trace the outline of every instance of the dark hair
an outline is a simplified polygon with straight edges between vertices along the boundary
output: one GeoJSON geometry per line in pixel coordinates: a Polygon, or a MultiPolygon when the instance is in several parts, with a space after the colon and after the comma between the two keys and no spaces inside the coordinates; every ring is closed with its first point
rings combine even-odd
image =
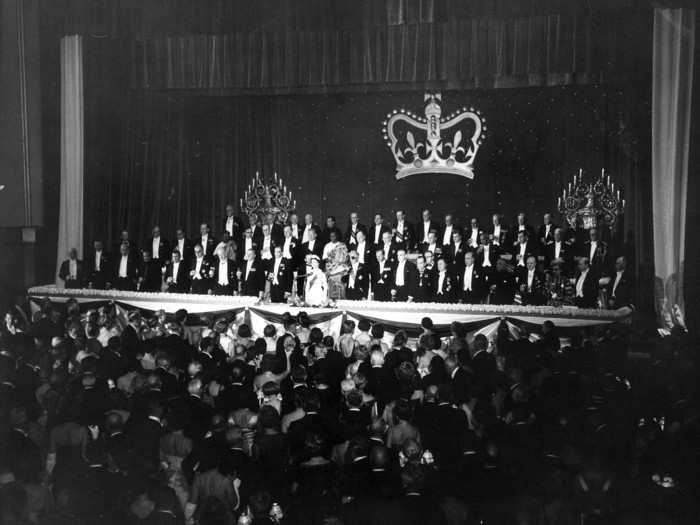
{"type": "Polygon", "coordinates": [[[316,344],[322,342],[324,337],[323,332],[320,328],[316,327],[315,327],[311,329],[309,336],[309,343],[312,344],[316,344]]]}
{"type": "Polygon", "coordinates": [[[263,334],[266,337],[272,337],[276,335],[276,329],[274,325],[270,324],[269,324],[264,327],[263,334]]]}
{"type": "Polygon", "coordinates": [[[429,317],[423,317],[421,321],[421,326],[426,329],[431,330],[433,329],[433,322],[431,318],[429,317]]]}
{"type": "Polygon", "coordinates": [[[383,324],[379,323],[377,323],[372,326],[371,333],[372,337],[379,339],[383,338],[384,334],[384,328],[383,324]]]}
{"type": "Polygon", "coordinates": [[[370,330],[371,326],[370,321],[366,319],[360,319],[358,323],[358,329],[361,331],[366,332],[370,330]]]}
{"type": "Polygon", "coordinates": [[[334,340],[332,336],[328,335],[322,339],[322,341],[323,345],[330,349],[334,348],[334,340]]]}
{"type": "Polygon", "coordinates": [[[277,411],[273,406],[265,405],[260,408],[258,415],[258,427],[262,429],[274,429],[279,430],[281,427],[281,419],[277,411]]]}
{"type": "Polygon", "coordinates": [[[242,338],[247,338],[251,337],[251,330],[248,324],[241,324],[238,328],[237,335],[242,338]]]}
{"type": "Polygon", "coordinates": [[[396,417],[401,420],[408,421],[412,418],[413,412],[413,408],[410,402],[406,400],[402,399],[397,399],[393,412],[396,417]]]}

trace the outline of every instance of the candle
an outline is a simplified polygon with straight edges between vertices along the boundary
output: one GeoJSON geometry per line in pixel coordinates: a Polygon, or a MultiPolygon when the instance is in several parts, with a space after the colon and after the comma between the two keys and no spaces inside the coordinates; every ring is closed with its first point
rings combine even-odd
{"type": "Polygon", "coordinates": [[[576,186],[577,178],[576,173],[573,178],[573,182],[574,186],[576,186]]]}
{"type": "Polygon", "coordinates": [[[610,183],[610,177],[608,174],[607,179],[607,184],[609,187],[610,183]]]}
{"type": "Polygon", "coordinates": [[[624,198],[622,201],[622,208],[625,208],[626,202],[624,198]]]}
{"type": "MultiPolygon", "coordinates": [[[[277,178],[277,174],[278,173],[274,172],[274,179],[276,182],[277,178]]],[[[281,183],[281,180],[280,181],[281,183]]]]}
{"type": "Polygon", "coordinates": [[[618,188],[617,193],[617,198],[619,201],[620,197],[620,192],[618,188]]]}
{"type": "Polygon", "coordinates": [[[570,194],[571,192],[571,183],[568,183],[568,190],[570,194]]]}
{"type": "Polygon", "coordinates": [[[558,197],[557,206],[558,209],[561,208],[561,197],[558,197]]]}
{"type": "Polygon", "coordinates": [[[604,177],[604,168],[602,168],[601,171],[601,179],[605,178],[604,177]]]}
{"type": "Polygon", "coordinates": [[[614,186],[614,181],[611,185],[611,190],[614,194],[615,189],[614,186]]]}
{"type": "Polygon", "coordinates": [[[563,193],[563,197],[565,201],[566,199],[566,189],[564,189],[563,193]]]}

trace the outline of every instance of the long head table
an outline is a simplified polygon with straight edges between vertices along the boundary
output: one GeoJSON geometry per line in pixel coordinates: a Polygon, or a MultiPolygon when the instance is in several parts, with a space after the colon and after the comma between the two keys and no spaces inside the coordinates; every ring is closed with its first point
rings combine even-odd
{"type": "Polygon", "coordinates": [[[581,309],[573,307],[423,303],[406,303],[342,300],[327,308],[302,307],[283,304],[261,303],[254,297],[135,292],[128,292],[112,290],[66,289],[51,285],[30,288],[27,294],[35,307],[44,297],[59,303],[73,299],[82,305],[105,303],[112,301],[125,307],[153,311],[163,310],[168,314],[184,308],[189,314],[213,314],[243,317],[252,324],[254,331],[268,322],[279,322],[283,313],[288,312],[295,315],[302,311],[307,312],[313,324],[326,326],[331,333],[338,333],[341,322],[346,318],[357,322],[363,318],[384,323],[390,332],[402,328],[413,332],[419,327],[423,317],[430,317],[437,328],[444,328],[454,321],[465,323],[471,330],[488,331],[487,326],[493,329],[503,320],[509,323],[538,325],[549,319],[561,328],[581,327],[631,321],[631,311],[627,308],[616,310],[581,309]]]}

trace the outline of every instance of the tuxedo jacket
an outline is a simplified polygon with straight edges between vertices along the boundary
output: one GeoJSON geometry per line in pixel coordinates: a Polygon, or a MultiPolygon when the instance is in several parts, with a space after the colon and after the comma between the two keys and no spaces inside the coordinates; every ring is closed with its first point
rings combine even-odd
{"type": "Polygon", "coordinates": [[[440,273],[436,271],[434,277],[434,288],[433,286],[434,293],[433,300],[437,302],[453,302],[458,289],[454,275],[447,271],[442,283],[440,283],[440,273]]]}
{"type": "Polygon", "coordinates": [[[273,242],[277,245],[283,241],[284,237],[284,233],[283,226],[277,223],[274,223],[271,228],[271,235],[273,242]]]}
{"type": "MultiPolygon", "coordinates": [[[[427,240],[426,235],[425,229],[426,223],[422,220],[418,224],[416,234],[418,243],[423,243],[427,240]]],[[[435,231],[436,237],[436,243],[442,244],[442,240],[439,236],[441,231],[441,225],[435,221],[430,220],[428,224],[428,231],[435,231]]]]}
{"type": "Polygon", "coordinates": [[[574,285],[574,301],[577,306],[584,308],[595,308],[598,303],[599,281],[599,276],[595,270],[591,267],[590,267],[585,277],[582,288],[583,297],[576,297],[576,286],[580,277],[580,272],[576,273],[574,285]]]}
{"type": "MultiPolygon", "coordinates": [[[[532,256],[537,257],[539,252],[537,245],[534,241],[528,239],[525,244],[525,253],[523,259],[523,264],[525,264],[527,257],[532,256]]],[[[520,243],[517,243],[509,250],[512,254],[512,264],[519,267],[519,263],[518,256],[520,253],[520,243]]]]}
{"type": "Polygon", "coordinates": [[[506,270],[503,271],[494,271],[489,277],[488,283],[490,287],[495,285],[495,289],[489,293],[491,293],[491,304],[513,304],[516,290],[516,283],[515,274],[506,270]]]}
{"type": "Polygon", "coordinates": [[[541,246],[545,246],[549,244],[550,241],[554,242],[554,231],[557,227],[553,222],[550,226],[549,232],[550,233],[546,234],[546,227],[543,223],[538,227],[537,236],[537,240],[541,246]]]}
{"type": "Polygon", "coordinates": [[[348,224],[345,235],[344,235],[343,239],[346,244],[349,248],[357,246],[356,231],[362,231],[365,235],[366,239],[365,240],[367,244],[367,229],[365,225],[358,223],[354,232],[352,229],[352,224],[348,224]],[[350,243],[351,239],[354,239],[354,242],[350,243]]]}
{"type": "MultiPolygon", "coordinates": [[[[500,247],[492,243],[489,244],[488,262],[489,261],[491,270],[495,270],[496,263],[500,256],[502,252],[500,247]]],[[[475,254],[476,258],[476,264],[483,268],[484,268],[485,256],[486,258],[485,252],[484,245],[480,245],[476,250],[475,254]]]]}
{"type": "Polygon", "coordinates": [[[404,219],[403,230],[403,235],[397,230],[398,224],[394,224],[393,227],[394,232],[393,235],[393,242],[403,246],[410,250],[415,246],[416,242],[416,237],[415,230],[412,224],[404,219]]]}
{"type": "Polygon", "coordinates": [[[59,271],[59,277],[68,285],[75,287],[82,287],[85,280],[85,263],[81,260],[76,260],[76,279],[73,281],[67,281],[70,275],[70,260],[66,260],[61,263],[59,271]]]}
{"type": "MultiPolygon", "coordinates": [[[[215,249],[218,244],[217,238],[216,240],[210,233],[207,238],[206,246],[202,246],[205,255],[213,256],[215,249]]],[[[201,244],[201,236],[194,239],[194,245],[201,244]]]]}
{"type": "MultiPolygon", "coordinates": [[[[229,284],[235,292],[238,288],[238,279],[236,274],[238,268],[234,260],[226,259],[226,271],[229,284]]],[[[213,288],[219,284],[220,261],[217,257],[211,259],[211,265],[209,275],[212,275],[210,283],[213,288]]]]}
{"type": "MultiPolygon", "coordinates": [[[[417,271],[416,267],[412,262],[406,261],[404,265],[403,274],[403,278],[404,286],[407,287],[409,295],[413,295],[410,289],[411,284],[416,280],[414,275],[417,271]]],[[[393,268],[393,273],[391,285],[392,288],[396,288],[396,278],[398,270],[398,261],[393,268]]]]}
{"type": "Polygon", "coordinates": [[[245,261],[241,266],[241,291],[242,295],[251,296],[258,296],[265,288],[265,269],[262,261],[256,258],[254,261],[245,261]],[[248,275],[246,279],[246,272],[248,272],[248,275]],[[251,271],[247,271],[249,267],[251,271]]]}
{"type": "Polygon", "coordinates": [[[464,241],[470,249],[474,249],[478,248],[479,244],[480,237],[483,230],[479,228],[477,229],[476,244],[471,244],[472,238],[472,230],[471,226],[464,230],[462,237],[464,241]]]}
{"type": "MultiPolygon", "coordinates": [[[[171,255],[170,244],[161,236],[159,241],[158,254],[157,259],[162,262],[170,260],[171,255]]],[[[149,237],[146,241],[143,247],[145,249],[152,250],[153,244],[153,237],[149,237]]],[[[155,254],[152,254],[153,258],[156,258],[155,254]]]]}
{"type": "Polygon", "coordinates": [[[315,239],[313,249],[309,247],[309,243],[303,243],[301,250],[301,260],[300,264],[303,265],[306,255],[316,255],[320,258],[322,258],[324,245],[319,238],[315,239]]]}
{"type": "MultiPolygon", "coordinates": [[[[524,230],[527,234],[528,237],[528,241],[537,242],[535,235],[535,228],[530,225],[527,222],[524,226],[524,230]]],[[[512,227],[510,234],[510,237],[513,242],[517,242],[518,234],[520,230],[520,225],[517,224],[512,227]]]]}
{"type": "MultiPolygon", "coordinates": [[[[293,281],[294,262],[288,259],[282,258],[278,268],[276,276],[278,282],[278,286],[286,292],[291,292],[293,281]]],[[[266,261],[266,272],[272,287],[274,281],[275,273],[274,275],[275,259],[273,259],[266,261]]]]}
{"type": "MultiPolygon", "coordinates": [[[[371,243],[366,239],[364,245],[364,250],[362,250],[364,253],[364,263],[368,268],[372,263],[375,259],[375,254],[371,243]]],[[[360,251],[359,246],[349,246],[348,249],[356,249],[358,252],[358,256],[360,251]]]]}
{"type": "Polygon", "coordinates": [[[616,309],[633,304],[634,288],[634,281],[628,271],[623,271],[620,281],[618,283],[617,288],[613,289],[616,277],[616,273],[611,276],[611,281],[609,285],[609,299],[612,303],[611,308],[616,309]]]}
{"type": "MultiPolygon", "coordinates": [[[[357,270],[355,271],[354,282],[354,289],[356,294],[361,294],[365,298],[368,292],[371,279],[370,265],[366,264],[358,263],[357,270]]],[[[348,273],[341,279],[349,289],[350,282],[350,274],[353,270],[351,267],[348,273]]]]}
{"type": "Polygon", "coordinates": [[[424,253],[428,251],[432,251],[436,257],[442,256],[445,248],[439,241],[436,241],[435,246],[431,249],[430,244],[426,243],[420,243],[419,247],[420,249],[420,253],[424,253]]]}
{"type": "MultiPolygon", "coordinates": [[[[96,255],[95,250],[90,250],[88,256],[84,259],[85,265],[85,269],[88,275],[88,279],[97,271],[95,263],[96,255]]],[[[111,270],[110,257],[103,248],[101,253],[100,260],[100,273],[106,275],[110,274],[111,270]]]]}
{"type": "MultiPolygon", "coordinates": [[[[183,244],[181,252],[181,259],[188,261],[194,258],[194,246],[191,240],[185,238],[183,244]]],[[[178,241],[176,238],[172,243],[171,250],[180,250],[178,241]]],[[[197,243],[202,239],[198,238],[197,243]]]]}
{"type": "Polygon", "coordinates": [[[449,240],[448,243],[443,243],[445,234],[446,234],[448,226],[442,226],[439,232],[437,240],[438,244],[443,244],[443,246],[451,245],[454,243],[453,238],[453,234],[458,231],[462,233],[462,228],[456,224],[453,223],[451,226],[451,232],[449,236],[449,240]]]}
{"type": "Polygon", "coordinates": [[[162,281],[161,264],[157,261],[152,259],[151,261],[147,262],[141,260],[138,269],[138,277],[141,282],[139,289],[140,291],[155,292],[161,291],[162,281]]]}
{"type": "Polygon", "coordinates": [[[460,270],[464,267],[465,263],[464,258],[465,254],[468,249],[466,242],[462,239],[458,247],[454,242],[450,245],[448,250],[444,254],[454,270],[460,270]]]}
{"type": "Polygon", "coordinates": [[[379,246],[383,245],[382,236],[384,232],[391,231],[389,227],[383,224],[381,226],[373,225],[368,229],[368,235],[366,240],[370,245],[375,246],[379,246]],[[379,230],[378,241],[375,243],[376,230],[379,230]]]}
{"type": "Polygon", "coordinates": [[[498,241],[501,248],[505,248],[507,249],[510,237],[510,233],[509,229],[506,225],[502,224],[500,226],[500,234],[499,239],[496,239],[494,233],[495,229],[492,224],[487,230],[489,235],[494,237],[492,242],[498,241]]]}
{"type": "MultiPolygon", "coordinates": [[[[239,217],[233,214],[232,218],[233,220],[232,231],[229,232],[232,238],[238,243],[242,235],[243,229],[243,225],[239,217]]],[[[228,221],[228,217],[224,217],[221,223],[221,231],[227,231],[226,226],[228,221]]]]}
{"type": "Polygon", "coordinates": [[[544,273],[535,270],[531,286],[529,289],[527,288],[528,280],[528,271],[526,267],[525,268],[519,267],[516,271],[516,282],[521,295],[521,300],[523,305],[542,305],[546,303],[546,279],[544,273]],[[526,287],[525,291],[521,290],[523,285],[526,287]]]}
{"type": "Polygon", "coordinates": [[[167,282],[169,278],[173,278],[175,282],[172,284],[176,284],[176,288],[179,290],[189,290],[189,280],[190,282],[188,264],[184,261],[181,260],[178,267],[177,275],[174,275],[174,266],[173,262],[169,262],[166,267],[166,272],[164,276],[165,281],[167,282]]]}
{"type": "Polygon", "coordinates": [[[462,267],[459,273],[455,274],[455,279],[459,296],[464,302],[479,302],[486,294],[486,285],[487,273],[475,263],[472,274],[471,287],[471,293],[465,292],[464,287],[466,266],[462,267]]]}
{"type": "Polygon", "coordinates": [[[262,245],[263,238],[264,236],[262,230],[262,226],[258,224],[257,224],[253,227],[251,227],[252,231],[252,237],[254,242],[258,244],[258,247],[262,245]]]}
{"type": "MultiPolygon", "coordinates": [[[[573,261],[574,251],[572,247],[565,241],[561,241],[559,257],[564,261],[564,267],[566,272],[570,268],[573,261]]],[[[547,242],[545,250],[545,263],[547,268],[555,258],[556,245],[554,240],[547,242]]]]}
{"type": "MultiPolygon", "coordinates": [[[[199,278],[202,280],[207,281],[212,278],[212,273],[216,273],[216,269],[214,267],[215,263],[218,267],[218,260],[215,256],[214,258],[204,255],[200,267],[199,274],[199,278]]],[[[192,272],[196,272],[197,262],[196,257],[190,261],[188,270],[188,276],[191,281],[194,280],[194,275],[191,275],[192,272]]],[[[234,273],[235,275],[235,268],[234,273]]]]}
{"type": "MultiPolygon", "coordinates": [[[[137,275],[137,268],[138,264],[135,256],[129,253],[127,261],[127,278],[132,279],[136,279],[137,275]]],[[[112,281],[113,285],[119,277],[119,269],[121,261],[121,254],[116,256],[112,262],[112,281]]]]}
{"type": "Polygon", "coordinates": [[[434,272],[433,272],[425,268],[422,274],[417,270],[411,275],[412,281],[410,287],[410,293],[413,297],[415,302],[427,302],[432,301],[435,284],[435,279],[434,272]]]}
{"type": "Polygon", "coordinates": [[[379,267],[379,263],[375,261],[372,271],[372,283],[374,289],[377,285],[385,287],[389,290],[393,285],[393,270],[391,266],[388,261],[384,261],[384,266],[382,271],[380,273],[379,267]]]}
{"type": "Polygon", "coordinates": [[[400,246],[396,243],[392,242],[389,246],[388,252],[387,254],[387,250],[384,250],[385,246],[383,243],[377,246],[376,250],[382,249],[385,253],[385,259],[386,263],[393,267],[396,263],[397,259],[397,252],[400,246]]]}
{"type": "MultiPolygon", "coordinates": [[[[610,263],[610,257],[607,243],[599,240],[597,242],[597,246],[590,263],[591,268],[598,274],[604,274],[608,272],[610,263]]],[[[579,256],[584,257],[590,257],[591,241],[587,241],[583,243],[579,256]]]]}

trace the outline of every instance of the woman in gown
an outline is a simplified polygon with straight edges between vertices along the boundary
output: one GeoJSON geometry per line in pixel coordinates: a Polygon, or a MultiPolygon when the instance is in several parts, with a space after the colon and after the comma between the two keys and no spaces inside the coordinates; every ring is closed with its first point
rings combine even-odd
{"type": "Polygon", "coordinates": [[[307,273],[305,289],[305,302],[310,306],[325,306],[328,302],[328,282],[325,274],[320,268],[320,257],[313,255],[310,261],[311,265],[310,269],[307,273]]]}

